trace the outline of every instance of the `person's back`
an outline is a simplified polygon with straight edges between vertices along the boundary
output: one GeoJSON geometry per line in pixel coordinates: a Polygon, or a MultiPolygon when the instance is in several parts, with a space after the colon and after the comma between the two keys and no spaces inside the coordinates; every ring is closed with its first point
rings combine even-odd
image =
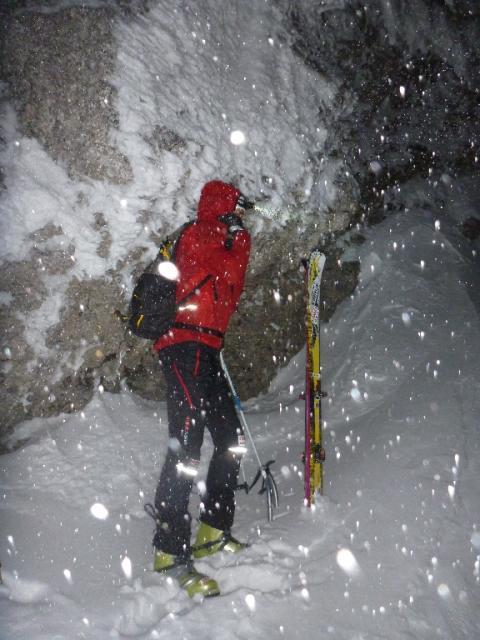
{"type": "Polygon", "coordinates": [[[231,316],[236,309],[243,287],[250,249],[250,238],[248,233],[243,227],[240,217],[235,214],[236,204],[241,192],[231,185],[218,181],[213,181],[206,184],[202,191],[199,204],[197,221],[186,229],[179,240],[176,251],[176,264],[180,274],[177,289],[177,302],[196,289],[205,278],[210,277],[198,290],[198,294],[178,311],[173,329],[156,342],[155,349],[160,350],[168,346],[191,340],[198,341],[218,349],[223,345],[223,337],[231,316]]]}

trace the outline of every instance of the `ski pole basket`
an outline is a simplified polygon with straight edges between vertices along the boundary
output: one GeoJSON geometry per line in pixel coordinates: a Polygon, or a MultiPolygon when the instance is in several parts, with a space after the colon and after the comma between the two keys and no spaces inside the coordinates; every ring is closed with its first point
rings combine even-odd
{"type": "Polygon", "coordinates": [[[265,493],[267,505],[267,519],[270,523],[273,519],[273,510],[279,506],[279,502],[278,489],[273,475],[270,470],[270,467],[276,460],[270,460],[259,468],[250,485],[246,482],[240,484],[235,488],[244,490],[248,494],[258,482],[261,477],[262,479],[261,487],[257,494],[261,495],[265,493]]]}
{"type": "Polygon", "coordinates": [[[270,523],[273,519],[273,510],[279,507],[279,499],[277,486],[274,478],[270,470],[270,465],[276,461],[272,460],[264,465],[257,473],[262,475],[262,483],[259,494],[265,493],[267,505],[267,519],[270,523]]]}

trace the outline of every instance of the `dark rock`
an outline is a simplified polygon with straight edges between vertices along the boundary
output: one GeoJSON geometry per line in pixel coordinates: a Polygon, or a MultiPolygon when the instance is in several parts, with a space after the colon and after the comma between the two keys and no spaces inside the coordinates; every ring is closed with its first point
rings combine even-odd
{"type": "Polygon", "coordinates": [[[186,141],[182,138],[174,131],[163,126],[157,125],[153,129],[151,136],[146,138],[147,142],[151,145],[153,149],[157,154],[166,151],[173,153],[181,153],[186,147],[186,141]]]}
{"type": "Polygon", "coordinates": [[[118,126],[118,115],[114,108],[116,91],[108,80],[113,70],[113,62],[116,50],[112,35],[113,12],[109,9],[71,8],[52,13],[14,12],[5,18],[1,31],[4,37],[1,73],[10,85],[17,104],[22,128],[25,135],[37,138],[54,158],[66,163],[71,176],[79,175],[120,184],[131,182],[133,175],[128,159],[109,142],[109,128],[118,126]]]}
{"type": "Polygon", "coordinates": [[[475,240],[480,237],[480,219],[473,217],[468,217],[463,223],[462,228],[462,232],[464,236],[470,240],[475,240]]]}
{"type": "Polygon", "coordinates": [[[309,66],[333,80],[338,87],[336,110],[334,115],[321,111],[321,117],[331,133],[327,148],[329,158],[341,157],[358,184],[360,194],[358,220],[375,224],[389,211],[388,192],[398,193],[410,180],[420,178],[432,189],[445,171],[456,177],[478,173],[476,143],[480,138],[480,51],[478,45],[480,34],[479,5],[473,2],[444,3],[425,0],[390,1],[387,20],[384,2],[374,0],[367,5],[357,0],[344,3],[313,3],[308,0],[285,4],[288,22],[296,34],[293,47],[309,66]],[[412,15],[419,15],[419,37],[417,46],[411,43],[412,15]],[[453,46],[442,46],[445,37],[453,46]]]}

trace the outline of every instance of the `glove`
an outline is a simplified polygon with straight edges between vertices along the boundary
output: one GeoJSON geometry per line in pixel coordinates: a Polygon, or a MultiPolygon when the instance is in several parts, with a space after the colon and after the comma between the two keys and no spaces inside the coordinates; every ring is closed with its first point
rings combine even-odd
{"type": "Polygon", "coordinates": [[[233,245],[233,240],[235,233],[239,232],[244,230],[243,222],[241,217],[234,213],[230,213],[222,215],[218,219],[223,223],[227,225],[227,235],[224,244],[225,249],[230,250],[233,245]]]}
{"type": "Polygon", "coordinates": [[[218,218],[222,223],[226,224],[228,228],[228,232],[232,234],[236,232],[236,231],[240,231],[244,229],[242,218],[238,215],[234,213],[230,213],[222,215],[218,218]]]}

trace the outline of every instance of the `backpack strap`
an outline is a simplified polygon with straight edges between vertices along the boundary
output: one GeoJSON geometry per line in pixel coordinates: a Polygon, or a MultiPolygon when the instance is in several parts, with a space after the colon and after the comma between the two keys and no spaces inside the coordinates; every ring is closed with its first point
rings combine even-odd
{"type": "Polygon", "coordinates": [[[212,328],[205,327],[193,325],[187,323],[175,322],[172,327],[176,328],[183,329],[211,335],[219,338],[224,339],[224,333],[212,328]]]}
{"type": "Polygon", "coordinates": [[[189,293],[180,300],[178,301],[178,305],[179,305],[185,302],[195,295],[197,291],[203,287],[212,277],[212,276],[213,275],[209,274],[203,278],[189,293]]]}

